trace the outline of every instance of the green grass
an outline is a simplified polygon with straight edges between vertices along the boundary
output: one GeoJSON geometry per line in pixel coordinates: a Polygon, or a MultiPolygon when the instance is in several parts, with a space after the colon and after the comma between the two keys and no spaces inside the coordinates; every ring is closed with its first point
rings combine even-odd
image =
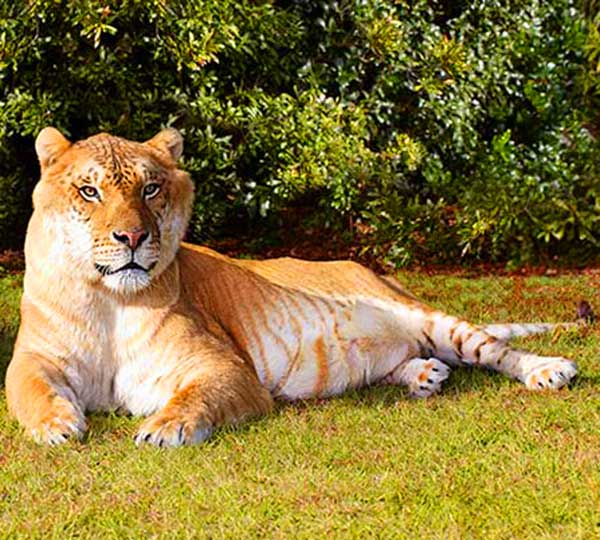
{"type": "MultiPolygon", "coordinates": [[[[570,333],[532,338],[521,344],[536,351],[566,355],[579,361],[580,376],[571,388],[555,393],[528,393],[521,385],[497,375],[464,369],[454,371],[442,394],[426,401],[412,401],[401,388],[370,388],[331,400],[280,405],[274,414],[241,427],[220,430],[206,445],[175,450],[136,448],[131,440],[140,419],[98,414],[91,417],[91,429],[85,440],[54,449],[35,445],[7,417],[4,393],[0,399],[0,538],[353,538],[528,538],[600,538],[600,329],[594,328],[585,335],[570,333]]],[[[587,298],[598,307],[599,274],[573,275],[551,278],[467,278],[405,274],[400,277],[416,294],[438,306],[480,322],[498,320],[571,320],[577,299],[587,298]]],[[[7,363],[15,328],[20,280],[6,277],[0,281],[0,367],[7,363]]]]}

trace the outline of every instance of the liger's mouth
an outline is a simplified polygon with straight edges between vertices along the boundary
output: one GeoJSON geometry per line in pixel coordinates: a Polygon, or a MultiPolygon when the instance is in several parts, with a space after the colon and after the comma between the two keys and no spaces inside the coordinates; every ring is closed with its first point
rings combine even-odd
{"type": "Polygon", "coordinates": [[[150,272],[156,265],[156,261],[152,263],[146,268],[131,260],[130,262],[119,268],[113,270],[110,266],[106,265],[95,264],[95,268],[104,276],[112,275],[122,271],[131,270],[135,270],[142,271],[146,273],[150,272]]]}

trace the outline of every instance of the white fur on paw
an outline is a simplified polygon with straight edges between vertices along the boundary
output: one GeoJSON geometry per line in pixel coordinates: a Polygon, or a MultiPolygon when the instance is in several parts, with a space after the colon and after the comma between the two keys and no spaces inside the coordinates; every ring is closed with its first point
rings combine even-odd
{"type": "Polygon", "coordinates": [[[203,442],[209,438],[212,433],[212,427],[200,427],[189,423],[184,420],[174,418],[170,419],[156,415],[148,418],[142,425],[134,438],[135,444],[139,446],[146,443],[161,447],[177,447],[185,445],[189,445],[203,442]]]}
{"type": "Polygon", "coordinates": [[[53,445],[61,444],[72,438],[77,439],[81,439],[86,431],[86,423],[82,414],[76,411],[70,412],[65,411],[61,414],[44,421],[30,431],[33,438],[37,443],[53,445]]]}
{"type": "Polygon", "coordinates": [[[424,359],[420,358],[413,358],[404,367],[400,375],[400,381],[408,386],[412,397],[425,398],[440,391],[442,384],[448,377],[451,370],[446,364],[435,358],[424,359]]]}
{"type": "Polygon", "coordinates": [[[533,367],[527,372],[524,382],[528,389],[535,390],[540,390],[548,388],[557,389],[566,385],[574,378],[577,373],[577,367],[575,363],[569,360],[560,358],[543,358],[544,362],[540,362],[539,365],[533,367]]]}

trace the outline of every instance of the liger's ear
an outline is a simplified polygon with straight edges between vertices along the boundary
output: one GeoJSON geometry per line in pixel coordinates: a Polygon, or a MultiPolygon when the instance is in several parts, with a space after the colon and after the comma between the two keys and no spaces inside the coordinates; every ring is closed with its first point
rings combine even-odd
{"type": "Polygon", "coordinates": [[[67,139],[56,129],[52,127],[45,127],[38,135],[35,142],[35,148],[41,167],[44,168],[51,164],[56,158],[71,146],[71,142],[67,139]]]}
{"type": "Polygon", "coordinates": [[[177,161],[182,154],[183,150],[183,137],[176,129],[172,128],[162,129],[157,135],[144,143],[170,156],[173,161],[177,161]]]}

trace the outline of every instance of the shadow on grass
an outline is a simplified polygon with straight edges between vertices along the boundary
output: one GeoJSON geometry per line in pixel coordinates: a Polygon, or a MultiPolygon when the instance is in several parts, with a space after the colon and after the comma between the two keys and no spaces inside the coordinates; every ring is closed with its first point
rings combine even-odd
{"type": "Polygon", "coordinates": [[[22,293],[23,277],[21,274],[13,275],[2,275],[2,269],[0,266],[0,388],[4,387],[4,382],[6,370],[11,357],[20,321],[19,308],[22,293]]]}
{"type": "Polygon", "coordinates": [[[570,386],[571,388],[576,389],[589,389],[593,388],[596,389],[600,387],[600,375],[593,375],[579,374],[570,386]]]}
{"type": "MultiPolygon", "coordinates": [[[[374,385],[348,391],[338,396],[325,399],[310,399],[291,402],[278,400],[275,414],[282,414],[289,409],[301,411],[307,409],[327,406],[331,402],[341,402],[356,407],[396,408],[400,402],[408,403],[421,401],[420,399],[411,397],[406,387],[389,385],[374,385]]],[[[483,369],[475,369],[468,367],[453,368],[449,380],[443,385],[442,392],[424,400],[432,405],[455,400],[466,394],[485,394],[496,392],[512,387],[523,390],[525,394],[531,393],[519,381],[511,379],[504,375],[483,369]]],[[[593,374],[580,374],[569,386],[570,390],[575,391],[579,390],[586,391],[598,388],[600,384],[600,375],[593,374]]],[[[548,393],[557,392],[549,389],[548,393]]]]}
{"type": "Polygon", "coordinates": [[[11,358],[16,337],[16,331],[7,331],[0,328],[0,389],[4,387],[6,371],[11,358]]]}
{"type": "MultiPolygon", "coordinates": [[[[411,397],[406,387],[398,385],[373,385],[347,391],[340,395],[327,398],[315,398],[293,401],[276,401],[276,408],[274,414],[283,414],[290,409],[301,411],[314,408],[326,407],[330,404],[341,403],[354,407],[394,408],[403,402],[408,403],[422,401],[418,398],[411,397]]],[[[461,394],[495,391],[512,384],[519,385],[518,381],[512,381],[505,376],[494,372],[465,368],[454,368],[449,379],[444,385],[440,394],[423,400],[432,404],[439,400],[453,400],[461,394]]]]}

